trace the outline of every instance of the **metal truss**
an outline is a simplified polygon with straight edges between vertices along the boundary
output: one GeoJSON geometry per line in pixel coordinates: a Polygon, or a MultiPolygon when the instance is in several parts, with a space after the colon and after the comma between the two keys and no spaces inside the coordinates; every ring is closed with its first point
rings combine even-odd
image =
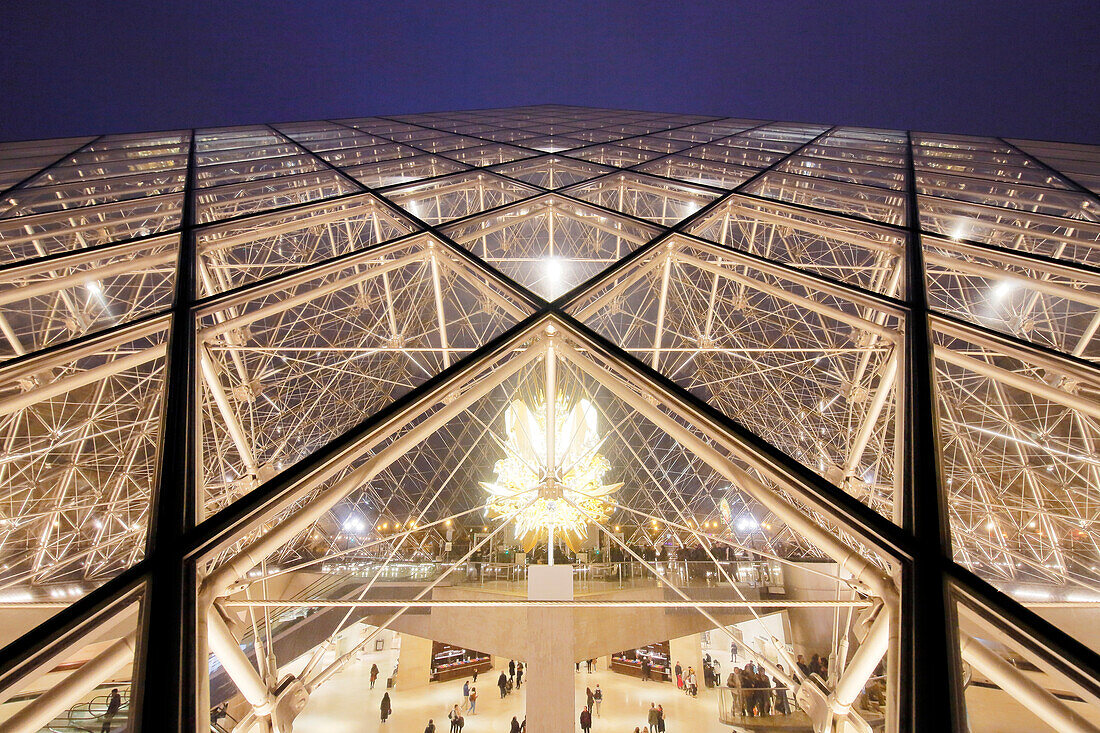
{"type": "MultiPolygon", "coordinates": [[[[203,721],[208,644],[252,705],[256,721],[280,715],[259,625],[251,630],[255,662],[241,653],[236,613],[271,615],[290,606],[439,608],[428,583],[415,603],[367,599],[379,569],[353,600],[266,598],[264,581],[323,563],[435,561],[456,531],[473,536],[467,556],[506,527],[481,515],[509,399],[585,398],[596,404],[620,504],[602,529],[611,547],[627,525],[631,545],[662,542],[720,550],[785,563],[812,558],[837,561],[835,625],[873,606],[865,639],[834,635],[841,671],[804,695],[837,725],[862,723],[850,704],[880,659],[890,668],[890,722],[900,730],[944,730],[963,725],[959,655],[1036,710],[1076,730],[1088,726],[1001,666],[973,636],[986,622],[1088,702],[1100,703],[1096,653],[1017,602],[1037,598],[1068,607],[1100,599],[1099,435],[1100,210],[1087,146],[684,115],[545,106],[0,144],[0,606],[49,609],[51,615],[0,652],[0,698],[7,699],[33,668],[143,593],[143,617],[98,672],[138,656],[137,688],[168,706],[152,711],[134,694],[138,723],[182,732],[203,721]],[[155,653],[179,653],[185,670],[168,673],[147,661],[155,653]],[[59,591],[75,600],[58,612],[59,591]]],[[[707,603],[668,583],[684,604],[708,615],[707,603]]],[[[39,717],[76,693],[44,694],[39,717]]],[[[314,660],[306,691],[332,676],[314,660]]]]}

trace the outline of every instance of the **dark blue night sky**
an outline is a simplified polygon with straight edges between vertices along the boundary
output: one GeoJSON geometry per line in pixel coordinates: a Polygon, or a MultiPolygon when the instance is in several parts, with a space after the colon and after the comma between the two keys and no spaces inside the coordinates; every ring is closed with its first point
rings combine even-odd
{"type": "Polygon", "coordinates": [[[520,2],[312,1],[78,2],[9,0],[0,7],[0,76],[4,102],[0,117],[0,139],[6,139],[548,103],[560,103],[1067,140],[1100,143],[1100,4],[1095,0],[905,2],[850,0],[842,2],[717,2],[520,2]]]}

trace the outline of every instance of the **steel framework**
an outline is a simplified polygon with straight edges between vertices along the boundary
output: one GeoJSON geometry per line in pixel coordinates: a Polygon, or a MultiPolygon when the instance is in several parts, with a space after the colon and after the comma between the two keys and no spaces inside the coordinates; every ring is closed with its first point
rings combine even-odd
{"type": "MultiPolygon", "coordinates": [[[[630,524],[639,536],[739,551],[780,561],[817,557],[838,563],[836,611],[873,608],[866,636],[836,649],[841,669],[815,692],[834,727],[862,725],[850,705],[880,659],[890,670],[891,725],[898,730],[965,730],[960,657],[1047,718],[1073,730],[1090,725],[972,636],[997,634],[1089,704],[1100,705],[1097,641],[1082,635],[1100,594],[1100,270],[1100,149],[1056,143],[562,106],[543,106],[0,144],[0,607],[52,609],[0,652],[0,698],[7,699],[59,654],[141,599],[140,623],[87,672],[88,681],[136,659],[132,713],[142,729],[194,731],[205,718],[207,643],[252,705],[257,721],[278,716],[268,662],[245,658],[232,618],[291,604],[265,594],[263,581],[299,567],[348,556],[392,562],[433,557],[451,526],[479,530],[483,482],[499,456],[504,407],[513,396],[593,400],[608,435],[601,448],[623,484],[610,524],[630,524]],[[1041,615],[1055,607],[1077,614],[1064,631],[1041,615]]],[[[15,729],[29,730],[82,688],[46,692],[15,729]]],[[[708,607],[668,581],[669,588],[708,619],[708,607]]],[[[319,685],[335,671],[326,667],[304,685],[319,685]]]]}

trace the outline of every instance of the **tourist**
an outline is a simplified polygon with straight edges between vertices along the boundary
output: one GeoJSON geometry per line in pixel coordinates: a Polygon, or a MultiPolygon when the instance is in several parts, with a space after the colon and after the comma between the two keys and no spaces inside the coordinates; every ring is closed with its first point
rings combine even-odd
{"type": "Polygon", "coordinates": [[[694,697],[698,695],[697,678],[696,673],[692,667],[689,667],[688,670],[686,682],[689,693],[694,697]]]}
{"type": "Polygon", "coordinates": [[[760,665],[756,665],[757,696],[757,702],[761,716],[769,716],[771,711],[771,692],[769,679],[764,673],[763,669],[760,665]]]}
{"type": "Polygon", "coordinates": [[[657,730],[659,714],[655,704],[651,702],[651,707],[649,710],[647,720],[649,733],[657,733],[657,730]]]}
{"type": "Polygon", "coordinates": [[[731,659],[731,663],[737,663],[738,648],[737,644],[731,640],[730,649],[731,659]]]}
{"type": "Polygon", "coordinates": [[[476,688],[471,688],[469,699],[469,707],[471,715],[476,715],[476,703],[477,697],[476,688]]]}
{"type": "Polygon", "coordinates": [[[740,682],[742,690],[741,694],[742,716],[749,717],[753,717],[753,708],[755,700],[754,693],[755,682],[752,674],[750,665],[746,665],[746,667],[740,671],[740,682]]]}
{"type": "Polygon", "coordinates": [[[743,715],[744,711],[742,684],[741,677],[742,669],[735,667],[728,677],[727,682],[727,687],[732,691],[731,714],[735,716],[743,715]]]}
{"type": "Polygon", "coordinates": [[[380,706],[381,722],[385,723],[392,711],[390,697],[387,691],[383,696],[380,706]]]}
{"type": "Polygon", "coordinates": [[[498,678],[497,684],[499,688],[500,692],[500,698],[504,699],[506,695],[506,689],[508,680],[506,674],[502,671],[498,678]]]}
{"type": "Polygon", "coordinates": [[[521,733],[521,726],[516,716],[513,716],[511,722],[510,729],[509,733],[521,733]]]}
{"type": "Polygon", "coordinates": [[[586,688],[586,701],[588,710],[592,710],[594,706],[594,694],[591,688],[586,688]]]}
{"type": "Polygon", "coordinates": [[[510,660],[508,664],[508,675],[510,680],[514,680],[516,669],[516,664],[514,660],[510,660]]]}
{"type": "Polygon", "coordinates": [[[819,654],[813,654],[809,663],[809,674],[817,674],[821,675],[821,664],[819,654]]]}
{"type": "Polygon", "coordinates": [[[462,708],[464,710],[469,709],[470,685],[469,681],[465,681],[463,685],[463,692],[464,702],[462,708]]]}
{"type": "Polygon", "coordinates": [[[800,681],[805,681],[810,675],[810,671],[808,666],[806,663],[803,655],[799,654],[797,657],[796,662],[798,669],[801,674],[800,681]]]}
{"type": "Polygon", "coordinates": [[[374,689],[377,678],[379,674],[379,670],[376,664],[372,664],[370,671],[370,689],[374,689]]]}
{"type": "Polygon", "coordinates": [[[658,705],[657,729],[658,733],[665,733],[666,728],[665,725],[665,714],[663,710],[663,705],[658,705]]]}
{"type": "Polygon", "coordinates": [[[456,703],[452,709],[448,714],[448,718],[450,722],[450,733],[455,733],[459,730],[458,721],[461,716],[458,705],[456,703]]]}
{"type": "Polygon", "coordinates": [[[436,733],[436,728],[432,719],[430,719],[423,733],[436,733]]]}
{"type": "Polygon", "coordinates": [[[522,685],[522,680],[525,668],[525,665],[521,662],[517,664],[516,671],[516,689],[518,690],[522,685]]]}
{"type": "Polygon", "coordinates": [[[588,707],[585,707],[580,714],[579,720],[581,729],[583,733],[588,733],[591,731],[592,723],[592,717],[588,707]]]}
{"type": "Polygon", "coordinates": [[[595,659],[587,659],[587,671],[590,675],[594,671],[595,663],[595,659]]]}
{"type": "Polygon", "coordinates": [[[679,662],[677,661],[674,669],[677,687],[678,689],[682,690],[684,686],[682,673],[683,671],[681,666],[679,662]]]}
{"type": "Polygon", "coordinates": [[[603,694],[598,683],[593,693],[594,711],[597,717],[601,717],[601,713],[600,713],[603,696],[603,694]]]}
{"type": "Polygon", "coordinates": [[[642,681],[650,681],[650,672],[651,666],[649,661],[648,656],[643,656],[640,664],[642,676],[642,681]]]}
{"type": "MultiPolygon", "coordinates": [[[[789,715],[790,713],[787,696],[787,687],[778,676],[773,677],[773,685],[775,689],[776,702],[775,703],[775,708],[778,713],[784,715],[789,715]]],[[[776,665],[779,672],[783,671],[782,665],[776,665]]]]}
{"type": "Polygon", "coordinates": [[[118,688],[113,688],[110,694],[108,704],[103,716],[103,721],[101,733],[109,733],[114,719],[121,707],[121,698],[118,688]]]}

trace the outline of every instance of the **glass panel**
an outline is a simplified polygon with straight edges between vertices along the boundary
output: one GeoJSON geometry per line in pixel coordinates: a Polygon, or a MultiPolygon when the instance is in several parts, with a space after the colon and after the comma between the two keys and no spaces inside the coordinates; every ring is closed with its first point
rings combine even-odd
{"type": "Polygon", "coordinates": [[[169,171],[161,173],[143,174],[110,178],[53,186],[46,186],[22,189],[11,194],[0,205],[0,216],[8,218],[122,201],[168,193],[182,193],[186,176],[185,171],[169,171]]]}
{"type": "Polygon", "coordinates": [[[388,190],[385,195],[388,199],[421,220],[433,225],[463,217],[512,202],[538,193],[536,189],[483,172],[471,172],[388,190]]]}
{"type": "Polygon", "coordinates": [[[1094,265],[1100,262],[1100,224],[1089,222],[1021,212],[1011,209],[978,205],[920,196],[918,202],[922,227],[955,240],[967,240],[989,244],[1008,249],[1021,250],[1061,260],[1094,265]]]}
{"type": "Polygon", "coordinates": [[[685,181],[729,189],[734,188],[753,176],[757,171],[751,168],[730,164],[673,155],[638,166],[637,170],[652,174],[685,181]]]}
{"type": "Polygon", "coordinates": [[[646,176],[627,173],[619,173],[600,178],[593,182],[580,184],[565,191],[568,195],[668,227],[693,214],[718,196],[717,192],[646,176]]]}
{"type": "Polygon", "coordinates": [[[848,215],[855,215],[900,226],[906,224],[905,209],[905,193],[890,190],[846,184],[808,177],[770,171],[745,188],[745,192],[809,207],[822,209],[848,215]]]}
{"type": "MultiPolygon", "coordinates": [[[[1024,644],[1029,635],[956,588],[958,622],[966,712],[970,730],[983,733],[1005,730],[1059,731],[1100,726],[1100,703],[1094,694],[1095,682],[1052,654],[1024,644]]],[[[1052,597],[1030,589],[1021,589],[1017,594],[1024,604],[1074,636],[1093,637],[1090,625],[1094,625],[1094,610],[1050,607],[1058,604],[1035,599],[1052,597]]]]}
{"type": "Polygon", "coordinates": [[[733,196],[690,227],[689,231],[698,236],[766,258],[790,264],[805,270],[890,296],[900,297],[902,289],[904,235],[893,229],[738,196],[733,196]]]}
{"type": "Polygon", "coordinates": [[[506,290],[432,239],[424,237],[375,248],[356,256],[295,273],[222,300],[200,312],[197,337],[201,367],[202,513],[209,515],[322,446],[374,412],[464,356],[528,314],[526,308],[506,290]]]}
{"type": "Polygon", "coordinates": [[[839,181],[900,190],[905,188],[905,171],[899,168],[883,167],[850,161],[835,161],[805,156],[795,156],[780,165],[777,170],[785,172],[839,181]]]}
{"type": "Polygon", "coordinates": [[[105,336],[11,363],[0,369],[0,433],[7,451],[4,463],[4,495],[0,507],[0,585],[28,600],[47,598],[52,589],[63,589],[66,605],[136,563],[143,557],[153,483],[158,458],[169,321],[164,318],[118,330],[105,336]]]}
{"type": "Polygon", "coordinates": [[[297,208],[287,211],[250,218],[231,224],[199,229],[196,236],[200,296],[206,296],[221,292],[389,240],[413,232],[413,225],[371,196],[361,196],[297,208]]]}
{"type": "Polygon", "coordinates": [[[956,561],[998,586],[1021,583],[1064,591],[1100,587],[1095,548],[1098,530],[1092,507],[1097,504],[1098,466],[1092,447],[1097,441],[1098,404],[1092,397],[1100,387],[1100,379],[1090,367],[993,338],[963,326],[932,318],[940,437],[956,561]]]}
{"type": "Polygon", "coordinates": [[[173,235],[98,250],[93,254],[77,254],[6,270],[0,274],[0,322],[4,325],[0,348],[0,359],[17,356],[71,340],[169,308],[173,297],[177,261],[178,236],[173,235]]]}
{"type": "Polygon", "coordinates": [[[1095,194],[1100,193],[1100,146],[1025,140],[1010,140],[1009,142],[1015,145],[1038,160],[1058,170],[1076,183],[1089,189],[1095,194]]]}
{"type": "MultiPolygon", "coordinates": [[[[143,587],[116,600],[105,610],[86,620],[68,637],[42,650],[0,691],[6,702],[0,706],[0,728],[7,730],[78,731],[129,730],[135,701],[131,695],[137,694],[140,671],[134,664],[135,650],[140,644],[143,587]],[[54,695],[43,694],[52,690],[54,695]]],[[[48,587],[0,591],[0,646],[5,645],[64,607],[70,605],[85,592],[78,584],[56,584],[48,587]]]]}
{"type": "Polygon", "coordinates": [[[898,367],[902,320],[900,314],[811,277],[790,274],[731,251],[677,237],[637,259],[569,307],[580,320],[888,518],[893,516],[896,474],[898,367]]]}
{"type": "Polygon", "coordinates": [[[170,194],[104,205],[23,217],[0,221],[0,262],[9,263],[72,250],[77,250],[132,238],[148,236],[177,228],[181,222],[182,194],[170,194]]]}
{"type": "Polygon", "coordinates": [[[448,151],[444,155],[449,158],[459,161],[472,166],[486,166],[510,161],[535,155],[534,152],[503,145],[485,145],[485,146],[448,151]]]}
{"type": "Polygon", "coordinates": [[[205,189],[195,193],[196,199],[197,220],[202,223],[254,213],[270,209],[294,205],[354,192],[355,188],[335,171],[324,170],[319,172],[283,177],[244,184],[205,189]]]}
{"type": "Polygon", "coordinates": [[[520,203],[490,215],[448,227],[445,232],[457,242],[505,274],[544,298],[553,299],[582,283],[656,235],[658,230],[579,203],[548,196],[533,201],[520,203]]]}
{"type": "Polygon", "coordinates": [[[961,319],[1025,340],[1091,360],[1100,359],[1100,345],[1093,342],[1100,321],[1100,285],[1095,278],[1085,272],[996,250],[929,237],[923,239],[929,303],[931,307],[961,319]]]}
{"type": "Polygon", "coordinates": [[[547,189],[554,189],[570,185],[609,172],[615,169],[596,165],[564,157],[547,156],[494,167],[494,171],[547,189]]]}
{"type": "Polygon", "coordinates": [[[570,152],[570,156],[576,157],[596,163],[621,167],[630,167],[660,156],[659,152],[645,151],[614,145],[603,145],[570,152]]]}
{"type": "Polygon", "coordinates": [[[704,160],[757,168],[765,168],[784,156],[782,154],[714,144],[710,144],[690,148],[684,151],[684,155],[704,160]]]}
{"type": "Polygon", "coordinates": [[[919,193],[927,195],[960,200],[982,205],[1015,209],[1028,212],[1079,219],[1096,222],[1098,217],[1096,204],[1092,198],[1075,192],[1032,187],[1019,184],[1012,184],[949,176],[936,176],[921,173],[916,176],[919,193]]]}
{"type": "Polygon", "coordinates": [[[466,169],[469,167],[447,159],[429,155],[424,155],[346,168],[346,173],[370,188],[382,188],[403,183],[447,174],[466,169]]]}

